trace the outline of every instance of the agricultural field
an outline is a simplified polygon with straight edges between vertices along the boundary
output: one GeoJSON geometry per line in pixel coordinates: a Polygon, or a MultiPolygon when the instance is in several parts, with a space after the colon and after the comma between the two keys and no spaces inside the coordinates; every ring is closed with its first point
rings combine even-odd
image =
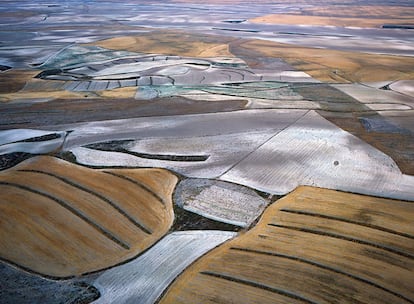
{"type": "Polygon", "coordinates": [[[259,1],[254,5],[238,0],[182,0],[154,1],[130,0],[118,2],[90,0],[50,1],[6,0],[0,4],[0,304],[19,303],[66,304],[157,303],[414,303],[414,122],[414,6],[412,1],[347,1],[259,1]]]}

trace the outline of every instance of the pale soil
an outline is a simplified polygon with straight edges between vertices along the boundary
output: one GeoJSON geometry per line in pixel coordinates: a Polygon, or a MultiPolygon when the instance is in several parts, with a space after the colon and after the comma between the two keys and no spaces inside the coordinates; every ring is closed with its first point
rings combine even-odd
{"type": "Polygon", "coordinates": [[[370,82],[390,80],[410,79],[414,79],[414,72],[412,68],[414,65],[414,58],[412,57],[372,54],[305,47],[298,46],[262,40],[252,40],[245,42],[235,42],[234,48],[239,48],[239,53],[243,53],[244,48],[247,52],[252,51],[270,57],[279,58],[283,59],[297,69],[305,72],[317,79],[324,82],[370,82]]]}
{"type": "Polygon", "coordinates": [[[413,19],[397,18],[378,19],[376,18],[371,19],[369,18],[358,18],[338,17],[316,16],[299,15],[279,14],[270,14],[248,20],[251,22],[256,23],[278,24],[299,25],[325,26],[348,27],[375,28],[379,28],[385,24],[414,24],[413,19]]]}
{"type": "Polygon", "coordinates": [[[118,37],[100,41],[92,44],[105,48],[117,50],[124,50],[133,52],[172,55],[195,57],[235,57],[228,51],[228,45],[225,43],[213,42],[211,38],[197,37],[182,33],[175,33],[162,32],[158,33],[152,33],[149,35],[144,34],[139,36],[118,37]]]}
{"type": "Polygon", "coordinates": [[[411,255],[414,249],[413,242],[400,234],[414,234],[411,220],[414,210],[411,203],[393,200],[389,200],[309,187],[299,187],[293,192],[270,206],[265,212],[256,227],[235,239],[220,246],[189,267],[171,286],[159,303],[301,303],[305,302],[317,303],[326,302],[351,303],[356,301],[382,303],[401,302],[401,298],[412,298],[413,292],[410,283],[414,278],[413,272],[409,270],[413,263],[404,253],[411,255]],[[402,255],[395,254],[389,247],[402,255]],[[383,286],[382,290],[375,286],[383,286]]]}

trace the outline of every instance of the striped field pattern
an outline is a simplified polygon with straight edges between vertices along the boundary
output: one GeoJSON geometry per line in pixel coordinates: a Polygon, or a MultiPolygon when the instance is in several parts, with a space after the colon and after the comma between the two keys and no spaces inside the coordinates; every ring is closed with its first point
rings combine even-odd
{"type": "Polygon", "coordinates": [[[30,159],[13,168],[0,173],[0,236],[2,241],[0,245],[0,255],[2,259],[34,272],[53,277],[66,277],[95,271],[112,266],[135,256],[153,244],[167,232],[172,224],[174,216],[172,206],[171,195],[178,178],[164,169],[138,169],[94,170],[71,164],[59,159],[44,156],[30,159]]]}
{"type": "Polygon", "coordinates": [[[410,202],[383,199],[308,187],[300,187],[292,193],[269,207],[256,227],[245,234],[219,247],[188,268],[174,283],[161,301],[162,304],[171,303],[414,303],[414,227],[411,222],[414,217],[414,204],[410,202]]]}

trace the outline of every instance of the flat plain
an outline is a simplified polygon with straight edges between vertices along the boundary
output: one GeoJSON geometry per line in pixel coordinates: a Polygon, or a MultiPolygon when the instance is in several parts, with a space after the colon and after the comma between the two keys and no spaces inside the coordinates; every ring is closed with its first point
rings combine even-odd
{"type": "Polygon", "coordinates": [[[413,229],[414,175],[414,6],[411,0],[385,1],[298,0],[256,1],[254,5],[240,0],[96,1],[5,0],[0,6],[0,279],[0,304],[19,303],[99,303],[414,303],[413,282],[414,233],[413,229]]]}

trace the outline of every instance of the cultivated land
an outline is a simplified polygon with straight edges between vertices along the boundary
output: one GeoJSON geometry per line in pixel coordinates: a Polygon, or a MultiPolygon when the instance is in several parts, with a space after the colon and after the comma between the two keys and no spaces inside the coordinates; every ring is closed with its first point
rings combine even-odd
{"type": "Polygon", "coordinates": [[[382,0],[356,1],[257,1],[254,5],[237,0],[209,1],[188,0],[154,1],[68,1],[2,1],[0,16],[0,196],[0,303],[9,303],[291,303],[413,303],[414,207],[414,41],[412,33],[414,10],[411,1],[400,0],[397,5],[382,0]]]}
{"type": "Polygon", "coordinates": [[[177,178],[167,171],[154,169],[97,171],[77,166],[49,157],[40,157],[28,160],[13,168],[1,173],[0,180],[3,201],[2,210],[1,233],[3,242],[0,248],[0,253],[4,259],[34,272],[53,277],[68,277],[94,271],[114,265],[135,256],[149,247],[167,232],[173,221],[171,195],[177,178]],[[119,187],[117,192],[111,191],[109,186],[119,187]]]}
{"type": "Polygon", "coordinates": [[[152,32],[149,34],[143,34],[137,37],[120,37],[99,41],[93,44],[109,49],[125,50],[133,52],[171,54],[181,56],[206,58],[207,57],[234,57],[229,51],[227,42],[232,39],[221,39],[217,37],[210,37],[207,35],[203,37],[184,33],[164,32],[152,32]],[[220,39],[224,41],[224,43],[220,43],[220,39]]]}
{"type": "Polygon", "coordinates": [[[308,187],[301,187],[269,207],[255,228],[243,235],[214,250],[187,269],[170,288],[160,303],[250,303],[254,302],[267,303],[329,303],[333,301],[391,303],[407,303],[412,297],[413,266],[412,261],[413,244],[411,240],[414,232],[409,218],[413,216],[413,203],[373,198],[308,187]],[[381,213],[376,212],[381,207],[381,213]]]}
{"type": "Polygon", "coordinates": [[[410,57],[384,55],[342,51],[304,47],[299,47],[291,45],[259,40],[255,40],[242,43],[236,42],[232,44],[230,50],[236,49],[235,53],[243,58],[243,52],[252,51],[267,57],[274,58],[282,58],[296,69],[303,71],[315,78],[327,83],[338,82],[336,83],[393,81],[403,79],[414,79],[414,73],[411,68],[414,63],[414,58],[410,57]]]}
{"type": "Polygon", "coordinates": [[[414,7],[396,6],[366,6],[362,5],[354,6],[341,5],[329,6],[321,6],[304,7],[292,14],[271,14],[250,19],[249,22],[259,23],[284,24],[297,25],[295,24],[322,26],[350,27],[373,28],[380,28],[385,25],[406,26],[414,26],[413,18],[414,12],[414,7]]]}

